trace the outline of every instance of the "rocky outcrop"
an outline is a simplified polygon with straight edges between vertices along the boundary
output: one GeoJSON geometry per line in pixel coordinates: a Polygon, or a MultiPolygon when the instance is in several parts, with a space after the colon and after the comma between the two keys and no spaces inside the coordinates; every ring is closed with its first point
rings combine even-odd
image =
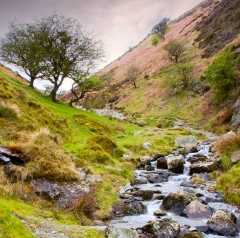
{"type": "Polygon", "coordinates": [[[162,204],[162,208],[166,210],[169,210],[179,215],[184,215],[184,210],[187,206],[189,204],[193,201],[197,199],[197,198],[194,194],[185,192],[178,192],[174,193],[171,193],[166,196],[163,200],[162,204]]]}
{"type": "Polygon", "coordinates": [[[228,236],[234,236],[237,234],[238,230],[236,224],[236,217],[233,216],[233,215],[221,210],[217,210],[208,221],[207,223],[210,230],[215,233],[219,235],[228,236]]]}
{"type": "Polygon", "coordinates": [[[80,184],[76,183],[58,183],[46,180],[40,179],[31,182],[32,187],[34,192],[38,195],[48,200],[52,201],[56,203],[58,207],[63,208],[67,208],[71,207],[74,202],[75,201],[80,198],[86,195],[89,191],[89,187],[85,187],[80,184]]]}
{"type": "Polygon", "coordinates": [[[180,233],[180,226],[178,223],[171,219],[162,219],[162,220],[151,222],[144,226],[141,230],[143,234],[146,234],[146,237],[168,238],[177,238],[180,233]]]}

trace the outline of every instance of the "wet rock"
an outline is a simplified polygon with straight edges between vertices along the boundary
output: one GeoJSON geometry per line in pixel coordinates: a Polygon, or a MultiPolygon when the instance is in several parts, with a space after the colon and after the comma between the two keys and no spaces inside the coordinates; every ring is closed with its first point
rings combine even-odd
{"type": "Polygon", "coordinates": [[[146,211],[146,207],[142,202],[135,199],[127,199],[129,200],[124,200],[119,202],[119,203],[114,206],[113,207],[113,212],[112,210],[113,216],[121,217],[127,215],[135,215],[144,214],[146,211]]]}
{"type": "Polygon", "coordinates": [[[231,156],[231,162],[234,164],[238,163],[240,160],[240,150],[236,150],[238,151],[234,151],[231,156]]]}
{"type": "Polygon", "coordinates": [[[164,157],[159,157],[157,160],[157,169],[168,169],[167,159],[164,157]]]}
{"type": "Polygon", "coordinates": [[[124,228],[122,228],[111,226],[106,229],[106,237],[109,238],[137,238],[139,237],[136,231],[132,229],[124,228]]]}
{"type": "Polygon", "coordinates": [[[149,235],[149,237],[166,238],[177,238],[180,233],[180,226],[178,223],[171,219],[160,219],[162,220],[151,222],[150,222],[142,228],[143,234],[149,235]]]}
{"type": "Polygon", "coordinates": [[[190,152],[194,147],[195,149],[198,143],[197,139],[193,136],[182,136],[177,138],[176,137],[176,142],[175,142],[177,146],[184,148],[187,151],[185,152],[190,152]]]}
{"type": "Polygon", "coordinates": [[[155,211],[154,214],[156,217],[161,217],[166,215],[168,214],[164,211],[160,209],[159,209],[155,211]]]}
{"type": "Polygon", "coordinates": [[[203,234],[201,232],[197,231],[189,231],[180,236],[180,238],[204,238],[203,234]]]}
{"type": "Polygon", "coordinates": [[[60,208],[66,208],[71,207],[72,203],[81,197],[87,195],[85,194],[89,192],[89,188],[81,185],[77,183],[62,183],[62,184],[46,180],[40,179],[31,182],[32,187],[34,192],[38,195],[43,197],[48,200],[54,201],[60,208]]]}
{"type": "Polygon", "coordinates": [[[195,173],[209,173],[215,171],[218,167],[218,162],[216,161],[207,161],[209,162],[205,162],[201,163],[203,162],[192,164],[190,167],[190,175],[194,174],[195,173]]]}
{"type": "Polygon", "coordinates": [[[148,183],[148,179],[146,177],[140,176],[138,176],[134,178],[131,184],[134,185],[147,184],[148,183]]]}
{"type": "Polygon", "coordinates": [[[160,158],[164,157],[164,155],[162,154],[155,154],[153,157],[153,161],[155,161],[160,158]]]}
{"type": "Polygon", "coordinates": [[[184,192],[180,191],[182,192],[172,193],[168,194],[163,200],[162,204],[162,208],[168,211],[169,210],[179,215],[184,215],[184,210],[187,206],[189,204],[193,201],[197,199],[195,195],[192,193],[184,192]]]}
{"type": "Polygon", "coordinates": [[[0,164],[4,164],[3,165],[11,163],[15,165],[24,165],[25,163],[25,162],[22,155],[18,154],[17,154],[13,152],[9,149],[4,147],[0,147],[0,164]]]}
{"type": "Polygon", "coordinates": [[[207,223],[210,230],[215,233],[219,235],[228,236],[235,236],[238,232],[238,230],[236,224],[236,217],[233,216],[233,215],[221,210],[217,210],[208,221],[207,223]]]}
{"type": "Polygon", "coordinates": [[[210,217],[212,213],[210,208],[206,205],[197,200],[195,200],[186,206],[186,207],[184,211],[187,217],[192,218],[208,218],[210,217]]]}
{"type": "Polygon", "coordinates": [[[146,171],[154,171],[156,169],[151,165],[146,165],[145,168],[146,171]]]}
{"type": "Polygon", "coordinates": [[[197,155],[194,155],[187,160],[191,163],[193,163],[204,162],[208,160],[207,156],[206,156],[199,154],[195,154],[197,155]]]}
{"type": "Polygon", "coordinates": [[[146,175],[147,178],[150,183],[159,183],[166,182],[168,181],[168,177],[172,175],[172,173],[170,173],[167,171],[160,171],[162,172],[154,173],[150,173],[146,175]]]}
{"type": "Polygon", "coordinates": [[[167,196],[160,194],[154,194],[154,195],[153,199],[156,200],[162,200],[167,196]]]}
{"type": "Polygon", "coordinates": [[[139,197],[143,198],[141,199],[148,201],[146,200],[151,200],[153,198],[154,192],[155,191],[149,190],[140,190],[138,191],[137,191],[136,195],[139,197]]]}
{"type": "Polygon", "coordinates": [[[184,169],[184,160],[182,155],[177,156],[171,155],[169,156],[167,156],[167,165],[170,172],[171,170],[171,172],[180,174],[183,173],[184,169]]]}

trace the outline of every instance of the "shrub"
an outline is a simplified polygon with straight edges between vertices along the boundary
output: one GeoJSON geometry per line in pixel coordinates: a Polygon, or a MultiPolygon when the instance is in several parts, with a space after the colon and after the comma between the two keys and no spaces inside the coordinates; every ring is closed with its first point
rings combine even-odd
{"type": "Polygon", "coordinates": [[[96,193],[95,188],[91,188],[90,191],[91,192],[85,193],[83,194],[73,201],[70,207],[69,206],[69,210],[73,212],[76,217],[81,221],[82,225],[87,225],[88,221],[85,219],[83,218],[85,217],[88,219],[93,220],[95,216],[95,213],[97,209],[96,193]]]}
{"type": "Polygon", "coordinates": [[[193,79],[193,65],[190,63],[183,63],[185,64],[181,64],[177,65],[177,70],[180,76],[180,81],[184,89],[188,88],[193,79]]]}
{"type": "Polygon", "coordinates": [[[61,149],[62,145],[58,142],[57,138],[46,133],[42,132],[37,134],[33,137],[29,143],[19,146],[24,156],[27,163],[26,165],[26,169],[28,172],[28,177],[35,178],[43,178],[54,181],[73,181],[79,179],[73,163],[72,158],[61,149]]]}
{"type": "Polygon", "coordinates": [[[217,101],[221,101],[227,97],[228,97],[230,93],[237,85],[237,66],[240,62],[238,57],[236,55],[231,49],[227,49],[217,57],[214,61],[207,69],[204,74],[205,77],[214,91],[215,91],[215,97],[217,101]]]}
{"type": "Polygon", "coordinates": [[[170,41],[166,46],[165,49],[167,50],[168,54],[170,60],[176,63],[178,63],[183,55],[185,51],[185,49],[182,43],[176,40],[174,40],[170,41]]]}
{"type": "Polygon", "coordinates": [[[160,40],[160,36],[158,34],[154,34],[151,38],[151,42],[153,46],[157,46],[159,44],[160,40]]]}

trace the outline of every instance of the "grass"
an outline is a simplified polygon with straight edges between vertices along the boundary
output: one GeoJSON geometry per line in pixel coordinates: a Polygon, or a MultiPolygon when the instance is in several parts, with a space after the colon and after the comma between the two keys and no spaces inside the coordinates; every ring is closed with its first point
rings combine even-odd
{"type": "MultiPolygon", "coordinates": [[[[112,206],[117,200],[117,193],[120,187],[126,184],[131,180],[136,162],[140,156],[157,153],[169,153],[175,146],[175,138],[180,135],[187,134],[184,130],[159,129],[150,127],[141,127],[127,122],[123,122],[96,115],[94,112],[78,110],[62,103],[54,103],[47,97],[31,89],[22,83],[0,72],[0,99],[2,103],[0,122],[0,145],[8,146],[17,151],[21,151],[28,162],[25,171],[15,171],[26,177],[45,178],[56,181],[71,181],[77,179],[76,171],[79,166],[90,172],[101,176],[101,181],[96,184],[96,191],[92,196],[96,196],[97,208],[96,219],[107,219],[111,210],[112,206]],[[131,153],[130,159],[126,160],[121,158],[124,153],[131,153]],[[146,150],[142,145],[146,142],[150,142],[150,148],[146,150]]],[[[80,222],[82,218],[76,219],[73,213],[64,215],[49,204],[47,208],[40,212],[31,206],[32,201],[27,186],[23,198],[29,202],[17,201],[13,196],[22,197],[17,192],[11,193],[11,184],[0,184],[4,191],[0,197],[0,202],[7,210],[4,214],[19,223],[19,230],[24,233],[29,232],[19,221],[18,217],[28,218],[32,216],[40,220],[44,217],[52,217],[57,223],[70,224],[80,222]]],[[[102,237],[102,233],[90,228],[78,236],[73,232],[71,237],[102,237]]],[[[3,223],[1,228],[11,234],[7,225],[3,223]]],[[[13,233],[15,238],[22,237],[13,233]]],[[[37,201],[40,207],[43,201],[37,201]]],[[[145,94],[142,90],[140,94],[145,94]]]]}

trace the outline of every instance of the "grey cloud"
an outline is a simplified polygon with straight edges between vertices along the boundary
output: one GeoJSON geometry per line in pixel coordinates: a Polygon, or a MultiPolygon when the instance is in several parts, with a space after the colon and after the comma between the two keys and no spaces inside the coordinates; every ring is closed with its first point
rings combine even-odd
{"type": "Polygon", "coordinates": [[[175,18],[201,1],[202,0],[0,0],[0,14],[1,18],[0,25],[0,37],[7,32],[9,22],[16,21],[20,23],[31,21],[35,19],[55,13],[62,14],[71,17],[77,18],[87,31],[95,32],[98,38],[103,41],[106,54],[106,61],[109,62],[123,53],[131,46],[135,45],[139,41],[149,32],[153,25],[163,17],[167,16],[171,18],[175,18]]]}

